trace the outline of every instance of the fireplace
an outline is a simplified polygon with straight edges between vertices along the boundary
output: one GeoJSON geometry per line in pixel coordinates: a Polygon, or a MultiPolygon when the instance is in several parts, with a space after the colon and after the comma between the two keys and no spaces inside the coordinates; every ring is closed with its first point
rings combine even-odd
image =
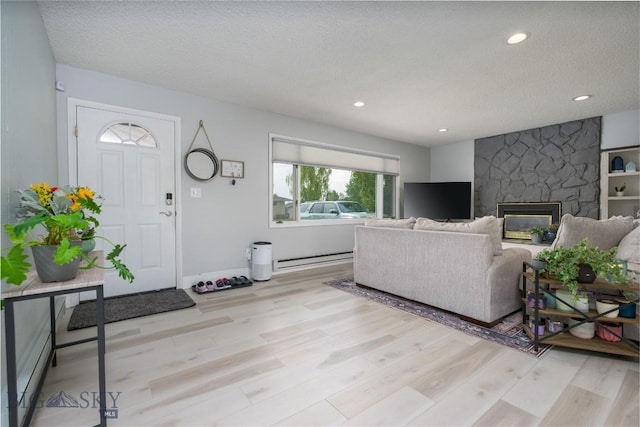
{"type": "Polygon", "coordinates": [[[508,239],[530,239],[530,234],[529,230],[534,227],[541,227],[546,229],[552,224],[559,224],[561,215],[561,202],[555,202],[547,203],[545,202],[534,203],[498,203],[497,208],[497,218],[504,218],[503,234],[503,238],[508,239]]]}

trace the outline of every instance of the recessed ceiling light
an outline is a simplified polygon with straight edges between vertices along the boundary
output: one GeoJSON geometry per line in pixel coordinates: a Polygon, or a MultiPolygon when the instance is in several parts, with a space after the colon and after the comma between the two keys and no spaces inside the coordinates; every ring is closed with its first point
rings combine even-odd
{"type": "Polygon", "coordinates": [[[356,107],[362,107],[366,104],[362,101],[357,101],[352,104],[356,107]]]}
{"type": "Polygon", "coordinates": [[[578,96],[572,99],[575,101],[583,101],[588,99],[592,96],[590,95],[580,95],[582,96],[578,96]]]}
{"type": "Polygon", "coordinates": [[[508,44],[517,44],[522,42],[528,38],[530,34],[526,33],[517,33],[510,36],[507,41],[508,44]]]}
{"type": "Polygon", "coordinates": [[[439,132],[443,133],[448,131],[448,129],[446,128],[442,128],[438,129],[438,131],[439,132]]]}

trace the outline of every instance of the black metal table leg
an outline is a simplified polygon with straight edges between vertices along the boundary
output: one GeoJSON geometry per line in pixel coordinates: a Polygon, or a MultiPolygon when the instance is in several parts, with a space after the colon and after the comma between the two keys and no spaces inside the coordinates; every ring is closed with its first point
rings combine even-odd
{"type": "Polygon", "coordinates": [[[51,364],[52,368],[53,367],[57,366],[56,335],[56,330],[55,307],[55,299],[54,295],[49,297],[50,305],[50,329],[51,349],[52,353],[53,351],[53,356],[51,364]]]}
{"type": "Polygon", "coordinates": [[[15,369],[16,363],[15,331],[14,302],[9,299],[5,301],[5,317],[7,372],[7,395],[9,418],[9,425],[18,427],[18,407],[17,384],[17,373],[15,369]]]}
{"type": "MultiPolygon", "coordinates": [[[[527,294],[527,279],[524,273],[526,273],[528,264],[523,262],[523,271],[521,283],[522,285],[521,293],[520,294],[522,299],[526,298],[527,294]]],[[[526,325],[526,316],[527,312],[526,308],[526,304],[523,304],[522,316],[522,320],[523,328],[524,330],[524,325],[526,325]]]]}
{"type": "Polygon", "coordinates": [[[105,356],[105,340],[104,317],[104,308],[103,287],[101,286],[96,289],[96,313],[97,333],[98,355],[98,362],[100,409],[100,426],[107,426],[106,415],[106,379],[105,356]]]}
{"type": "Polygon", "coordinates": [[[539,270],[535,268],[535,273],[534,277],[535,277],[534,289],[535,295],[534,293],[535,298],[534,319],[535,324],[534,325],[535,329],[534,334],[534,349],[537,353],[539,350],[539,327],[540,323],[539,308],[538,298],[540,290],[539,289],[539,270]]]}

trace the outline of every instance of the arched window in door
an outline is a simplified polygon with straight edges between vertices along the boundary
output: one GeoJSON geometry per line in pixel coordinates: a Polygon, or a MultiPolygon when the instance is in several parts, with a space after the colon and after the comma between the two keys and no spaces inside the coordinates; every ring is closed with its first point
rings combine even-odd
{"type": "Polygon", "coordinates": [[[108,127],[102,134],[99,139],[100,143],[107,143],[129,145],[135,145],[141,147],[147,147],[156,148],[157,144],[155,139],[148,130],[141,126],[133,123],[118,123],[108,127]]]}

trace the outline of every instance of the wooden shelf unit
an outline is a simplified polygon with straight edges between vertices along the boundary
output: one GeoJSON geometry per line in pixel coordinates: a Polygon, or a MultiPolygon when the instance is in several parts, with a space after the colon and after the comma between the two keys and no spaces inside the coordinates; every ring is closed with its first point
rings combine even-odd
{"type": "MultiPolygon", "coordinates": [[[[638,350],[634,348],[627,343],[622,341],[618,342],[613,342],[605,341],[596,336],[591,339],[584,339],[576,337],[565,331],[553,336],[545,337],[541,337],[538,342],[558,346],[599,352],[634,357],[638,357],[638,350]]],[[[524,329],[530,339],[535,340],[535,336],[528,325],[524,325],[524,329]]]]}
{"type": "MultiPolygon", "coordinates": [[[[609,317],[604,317],[595,311],[591,310],[586,313],[582,312],[568,312],[550,308],[544,309],[538,309],[539,315],[543,318],[552,316],[557,317],[572,318],[585,316],[590,318],[601,317],[602,322],[613,323],[625,323],[634,324],[639,322],[639,318],[609,317]]],[[[528,304],[527,298],[522,298],[523,304],[528,304]]],[[[528,307],[529,310],[533,310],[532,308],[528,307]]]]}
{"type": "Polygon", "coordinates": [[[600,178],[600,218],[605,219],[615,215],[630,216],[635,217],[640,209],[640,146],[634,146],[634,147],[620,148],[601,151],[600,178]],[[624,162],[625,168],[628,162],[633,161],[636,165],[636,172],[630,172],[612,173],[611,168],[611,162],[616,155],[622,157],[624,162]],[[615,187],[619,187],[626,184],[626,189],[623,196],[616,196],[615,187]]]}
{"type": "MultiPolygon", "coordinates": [[[[635,357],[640,357],[640,348],[637,343],[625,338],[618,342],[609,342],[595,336],[591,339],[584,339],[573,336],[569,331],[573,326],[564,327],[561,331],[554,333],[545,332],[545,334],[540,336],[528,326],[526,319],[527,314],[532,315],[535,323],[539,325],[540,319],[561,318],[574,318],[585,319],[596,323],[615,324],[640,324],[640,318],[608,317],[591,310],[585,313],[579,311],[567,312],[551,308],[539,309],[536,304],[536,308],[530,308],[526,297],[527,287],[527,280],[534,283],[534,291],[536,295],[548,291],[541,288],[542,283],[550,288],[563,288],[562,282],[556,279],[543,277],[535,271],[530,264],[524,262],[523,267],[522,291],[523,315],[523,329],[534,342],[536,352],[540,343],[579,349],[635,357]]],[[[640,284],[634,283],[628,285],[609,282],[598,277],[595,282],[590,284],[581,283],[580,286],[589,291],[614,291],[627,290],[640,293],[640,284]]],[[[570,300],[564,303],[573,308],[570,300]]],[[[634,302],[640,301],[639,296],[634,302]]]]}

